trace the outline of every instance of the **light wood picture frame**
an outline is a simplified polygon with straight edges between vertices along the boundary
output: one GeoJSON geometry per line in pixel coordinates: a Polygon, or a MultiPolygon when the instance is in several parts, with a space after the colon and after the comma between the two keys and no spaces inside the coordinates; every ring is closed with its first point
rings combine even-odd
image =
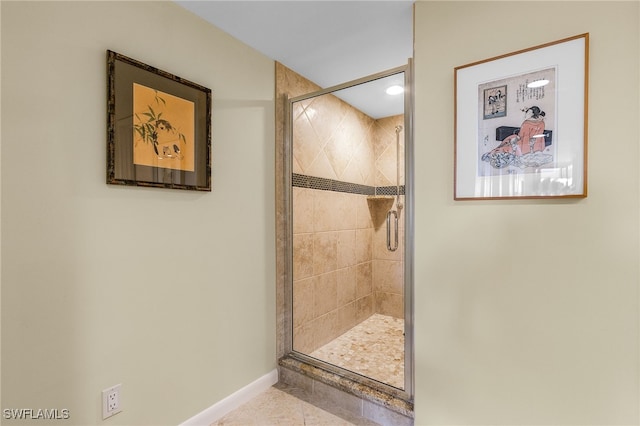
{"type": "Polygon", "coordinates": [[[474,200],[528,198],[583,198],[587,196],[587,163],[589,34],[586,33],[454,68],[454,200],[474,200]]]}

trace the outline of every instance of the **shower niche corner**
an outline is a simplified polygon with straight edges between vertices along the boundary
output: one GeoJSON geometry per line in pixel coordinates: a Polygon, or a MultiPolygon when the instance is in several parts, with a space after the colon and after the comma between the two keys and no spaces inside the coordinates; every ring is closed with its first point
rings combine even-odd
{"type": "Polygon", "coordinates": [[[279,364],[343,390],[366,389],[369,395],[389,395],[397,400],[397,412],[412,417],[413,381],[411,226],[410,163],[407,159],[412,147],[410,86],[410,64],[340,85],[288,99],[285,115],[287,119],[284,160],[287,245],[287,262],[285,300],[285,355],[279,364]],[[386,94],[385,89],[394,85],[404,87],[399,96],[386,94]]]}

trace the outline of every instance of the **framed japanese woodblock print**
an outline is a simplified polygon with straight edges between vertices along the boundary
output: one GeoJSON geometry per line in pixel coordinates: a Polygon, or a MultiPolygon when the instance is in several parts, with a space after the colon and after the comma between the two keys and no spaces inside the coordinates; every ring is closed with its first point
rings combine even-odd
{"type": "Polygon", "coordinates": [[[108,96],[107,109],[107,184],[144,186],[203,191],[211,191],[211,90],[189,81],[112,51],[107,51],[108,96]]]}
{"type": "Polygon", "coordinates": [[[455,123],[454,127],[455,153],[454,200],[520,198],[551,198],[566,197],[581,198],[587,196],[587,145],[588,33],[455,68],[455,123]]]}

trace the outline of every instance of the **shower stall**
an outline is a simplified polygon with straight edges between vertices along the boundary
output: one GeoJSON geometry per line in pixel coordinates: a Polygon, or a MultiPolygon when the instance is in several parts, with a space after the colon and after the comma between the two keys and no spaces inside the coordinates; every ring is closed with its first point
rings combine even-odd
{"type": "Polygon", "coordinates": [[[287,310],[285,326],[288,357],[410,402],[413,394],[412,369],[413,361],[411,279],[410,250],[411,199],[407,197],[406,158],[411,126],[408,65],[326,89],[312,91],[288,99],[286,113],[288,120],[285,153],[285,192],[287,196],[287,310]],[[384,92],[390,85],[403,87],[399,94],[391,95],[384,92]]]}

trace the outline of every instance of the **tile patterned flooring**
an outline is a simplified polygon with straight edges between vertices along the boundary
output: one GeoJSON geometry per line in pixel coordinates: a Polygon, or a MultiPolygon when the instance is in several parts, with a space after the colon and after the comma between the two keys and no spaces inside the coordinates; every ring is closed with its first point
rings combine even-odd
{"type": "MultiPolygon", "coordinates": [[[[400,388],[404,386],[404,320],[383,315],[375,314],[333,341],[309,355],[400,388]]],[[[311,426],[375,426],[379,424],[362,417],[355,417],[334,407],[329,412],[307,402],[308,396],[304,391],[285,385],[277,384],[211,425],[212,426],[294,426],[300,425],[311,426]]]]}
{"type": "Polygon", "coordinates": [[[375,314],[329,343],[310,354],[313,357],[401,389],[404,388],[404,320],[379,314],[375,314]]]}
{"type": "Polygon", "coordinates": [[[296,389],[278,389],[278,385],[270,388],[242,406],[231,412],[210,426],[325,426],[378,426],[378,424],[363,418],[355,418],[347,414],[341,415],[336,415],[315,406],[301,399],[300,393],[295,396],[291,393],[296,393],[296,389]]]}

